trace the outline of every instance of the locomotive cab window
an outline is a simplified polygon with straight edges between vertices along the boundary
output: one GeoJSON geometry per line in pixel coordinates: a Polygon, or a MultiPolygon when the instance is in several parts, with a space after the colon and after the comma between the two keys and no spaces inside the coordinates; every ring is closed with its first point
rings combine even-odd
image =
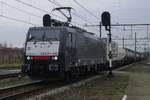
{"type": "Polygon", "coordinates": [[[28,41],[59,41],[60,37],[60,31],[54,30],[30,30],[28,34],[27,42],[28,41]]]}

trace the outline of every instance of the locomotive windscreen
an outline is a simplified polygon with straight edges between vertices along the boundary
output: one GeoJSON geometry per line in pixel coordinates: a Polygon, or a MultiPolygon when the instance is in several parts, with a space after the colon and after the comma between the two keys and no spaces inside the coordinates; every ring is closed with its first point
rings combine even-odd
{"type": "Polygon", "coordinates": [[[33,31],[33,29],[29,31],[27,41],[50,41],[48,40],[54,41],[58,41],[60,38],[60,31],[56,30],[44,30],[40,29],[42,30],[38,29],[34,29],[33,31]]]}

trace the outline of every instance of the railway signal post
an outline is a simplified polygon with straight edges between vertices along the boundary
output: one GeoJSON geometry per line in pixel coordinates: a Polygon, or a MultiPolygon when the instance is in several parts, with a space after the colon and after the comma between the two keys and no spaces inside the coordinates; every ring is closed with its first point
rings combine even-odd
{"type": "Polygon", "coordinates": [[[109,43],[108,42],[109,50],[108,56],[109,58],[109,75],[112,75],[112,49],[111,42],[112,44],[111,31],[111,17],[109,12],[106,11],[102,13],[101,17],[102,25],[105,26],[105,30],[109,32],[108,35],[108,41],[109,43]]]}

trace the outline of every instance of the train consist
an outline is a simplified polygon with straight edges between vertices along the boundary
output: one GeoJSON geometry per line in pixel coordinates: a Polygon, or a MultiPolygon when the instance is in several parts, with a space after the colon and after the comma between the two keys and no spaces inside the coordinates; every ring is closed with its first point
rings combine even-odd
{"type": "Polygon", "coordinates": [[[113,51],[113,64],[114,68],[129,64],[133,63],[134,62],[142,60],[144,58],[142,53],[136,52],[132,50],[127,48],[123,48],[115,47],[115,51],[113,51]]]}
{"type": "MultiPolygon", "coordinates": [[[[108,48],[107,39],[96,37],[93,33],[87,32],[87,31],[77,27],[71,26],[66,23],[62,22],[52,19],[47,15],[46,14],[44,25],[43,27],[34,27],[30,28],[27,34],[24,50],[24,64],[22,67],[22,72],[30,76],[31,77],[46,77],[48,78],[56,76],[69,79],[79,77],[79,75],[89,73],[97,73],[97,72],[102,70],[106,67],[108,67],[108,48]]],[[[118,48],[118,45],[114,42],[112,46],[113,54],[113,65],[120,65],[132,63],[135,59],[135,52],[133,51],[128,49],[118,48]]],[[[138,60],[140,60],[142,56],[140,53],[136,53],[138,60]]]]}

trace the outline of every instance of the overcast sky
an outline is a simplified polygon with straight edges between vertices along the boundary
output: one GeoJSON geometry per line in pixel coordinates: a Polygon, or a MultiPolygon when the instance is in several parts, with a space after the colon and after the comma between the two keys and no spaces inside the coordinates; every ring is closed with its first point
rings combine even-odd
{"type": "MultiPolygon", "coordinates": [[[[63,6],[69,6],[75,9],[72,11],[77,15],[81,17],[85,20],[87,20],[87,22],[84,21],[77,17],[73,15],[73,20],[74,24],[78,26],[78,23],[81,27],[82,26],[86,24],[98,24],[100,20],[101,13],[104,11],[108,11],[111,13],[112,19],[112,23],[150,23],[150,14],[149,12],[150,8],[149,3],[150,5],[150,0],[75,0],[77,1],[91,12],[94,14],[92,15],[90,14],[80,7],[72,0],[51,0],[57,2],[63,6]],[[96,16],[97,18],[93,17],[96,16]]],[[[0,0],[0,14],[1,15],[18,19],[31,23],[36,24],[34,25],[41,26],[42,24],[42,16],[47,13],[35,9],[31,7],[26,6],[20,3],[15,0],[0,0]],[[26,11],[36,15],[36,16],[31,15],[19,11],[14,8],[12,8],[12,6],[26,11]],[[4,3],[11,5],[11,7],[5,4],[4,3]]],[[[13,44],[13,45],[18,47],[22,47],[25,40],[25,36],[30,26],[31,28],[33,25],[23,23],[4,18],[0,15],[0,41],[2,43],[6,42],[9,44],[13,44]]],[[[47,11],[51,13],[58,14],[60,17],[61,15],[55,12],[51,12],[53,8],[58,7],[51,3],[46,0],[19,0],[30,4],[30,6],[35,6],[47,11]]],[[[89,28],[83,27],[86,29],[91,32],[98,33],[98,28],[93,28],[87,27],[89,28]]],[[[116,34],[119,38],[123,33],[117,34],[114,33],[114,37],[116,34]]],[[[55,18],[55,15],[51,17],[55,18]]]]}

